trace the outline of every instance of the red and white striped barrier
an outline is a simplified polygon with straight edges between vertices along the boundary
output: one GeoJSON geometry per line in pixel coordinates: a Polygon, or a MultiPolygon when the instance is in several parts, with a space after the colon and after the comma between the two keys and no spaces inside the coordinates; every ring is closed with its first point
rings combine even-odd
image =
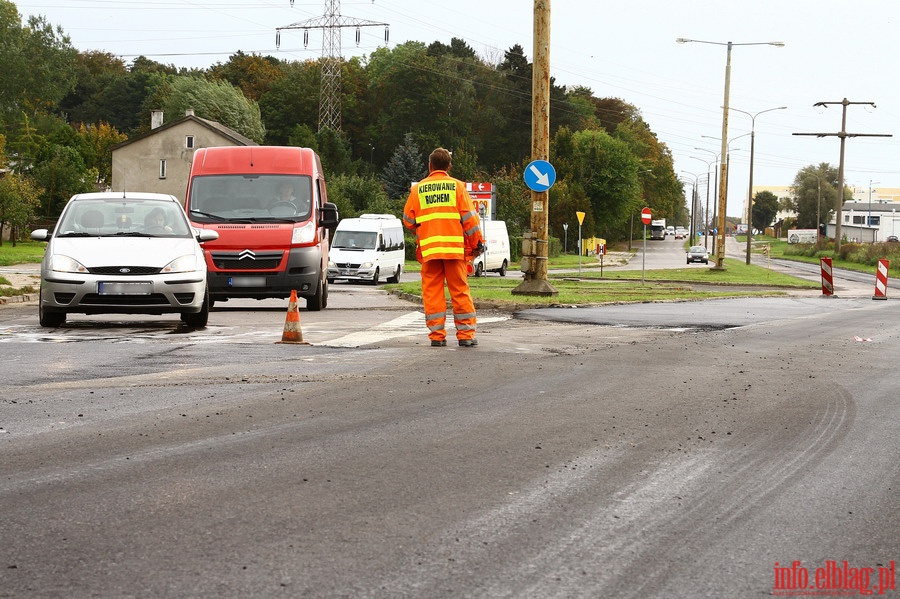
{"type": "Polygon", "coordinates": [[[886,295],[888,280],[889,260],[885,259],[878,260],[876,279],[875,292],[873,299],[887,300],[886,295]]]}
{"type": "Polygon", "coordinates": [[[832,268],[832,259],[829,257],[821,257],[820,261],[821,267],[822,295],[827,296],[832,296],[834,292],[832,268]]]}

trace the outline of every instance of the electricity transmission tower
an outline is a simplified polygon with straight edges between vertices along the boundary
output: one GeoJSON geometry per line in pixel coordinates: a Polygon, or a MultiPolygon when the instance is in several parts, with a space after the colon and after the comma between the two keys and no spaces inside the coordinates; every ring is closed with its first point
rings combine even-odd
{"type": "MultiPolygon", "coordinates": [[[[321,82],[319,120],[319,132],[328,127],[336,131],[341,131],[341,28],[356,27],[356,43],[360,43],[360,27],[381,26],[385,27],[385,43],[388,41],[388,24],[342,16],[340,12],[340,0],[325,0],[325,12],[323,16],[298,22],[282,27],[276,28],[276,47],[280,47],[281,30],[304,30],[304,48],[308,45],[309,29],[321,29],[323,33],[321,69],[321,82]]],[[[290,0],[292,7],[295,0],[290,0]]]]}

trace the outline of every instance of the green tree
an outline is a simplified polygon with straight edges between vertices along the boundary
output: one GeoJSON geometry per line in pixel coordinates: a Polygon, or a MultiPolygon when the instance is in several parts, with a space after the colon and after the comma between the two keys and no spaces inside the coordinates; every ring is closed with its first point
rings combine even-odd
{"type": "Polygon", "coordinates": [[[453,177],[457,178],[463,181],[471,182],[485,179],[479,173],[477,164],[478,160],[477,153],[464,142],[452,150],[452,161],[450,173],[453,177]]]}
{"type": "Polygon", "coordinates": [[[766,227],[772,224],[778,211],[779,203],[778,197],[770,191],[762,191],[755,194],[752,209],[752,221],[751,225],[753,229],[764,231],[766,227]]]}
{"type": "Polygon", "coordinates": [[[317,149],[317,141],[316,134],[306,125],[299,124],[295,125],[288,138],[288,146],[305,147],[317,149]]]}
{"type": "Polygon", "coordinates": [[[316,135],[316,143],[326,177],[330,178],[338,174],[351,174],[356,171],[352,162],[350,144],[342,133],[326,127],[316,135]]]}
{"type": "Polygon", "coordinates": [[[52,109],[74,88],[75,76],[71,66],[77,53],[60,27],[55,28],[41,16],[31,16],[23,27],[15,4],[7,0],[0,0],[0,82],[0,119],[7,122],[21,112],[32,115],[39,111],[52,109]]]}
{"type": "Polygon", "coordinates": [[[40,195],[41,191],[32,180],[14,173],[9,173],[5,176],[0,178],[0,245],[2,245],[4,227],[11,227],[13,232],[11,239],[14,247],[17,239],[16,231],[20,230],[32,222],[40,206],[40,195]]]}
{"type": "Polygon", "coordinates": [[[408,134],[404,137],[402,145],[398,146],[385,167],[381,175],[381,179],[384,184],[388,197],[394,199],[408,197],[412,182],[421,180],[428,174],[423,157],[415,143],[412,134],[408,134]]]}
{"type": "Polygon", "coordinates": [[[498,220],[505,220],[510,235],[521,235],[523,231],[531,230],[531,192],[523,183],[524,164],[502,167],[493,172],[489,179],[495,187],[497,205],[496,210],[498,220]]]}
{"type": "Polygon", "coordinates": [[[263,56],[256,54],[247,55],[239,51],[230,57],[226,64],[218,63],[209,69],[208,73],[211,77],[229,82],[233,86],[241,90],[246,98],[257,101],[270,89],[273,84],[284,76],[280,61],[272,56],[263,56]]]}
{"type": "MultiPolygon", "coordinates": [[[[635,107],[622,103],[622,113],[627,116],[618,121],[611,136],[626,143],[640,163],[639,177],[642,190],[640,203],[650,207],[656,218],[665,218],[672,223],[686,223],[689,218],[682,187],[675,174],[673,157],[667,146],[658,140],[635,107]]],[[[635,214],[640,210],[641,206],[633,206],[629,209],[635,214]]]]}
{"type": "Polygon", "coordinates": [[[573,194],[582,193],[589,198],[595,225],[583,227],[585,237],[594,235],[619,240],[628,238],[630,224],[629,217],[641,206],[640,162],[625,142],[615,139],[603,131],[592,131],[588,130],[572,132],[564,128],[557,132],[551,150],[555,147],[556,157],[551,151],[551,158],[556,161],[558,175],[566,178],[573,194]]]}
{"type": "MultiPolygon", "coordinates": [[[[403,205],[400,200],[390,200],[379,179],[368,176],[345,175],[339,175],[330,179],[328,183],[329,200],[337,205],[341,218],[356,217],[363,213],[388,213],[396,215],[401,215],[403,205]]],[[[407,199],[403,196],[402,203],[407,199]]]]}
{"type": "MultiPolygon", "coordinates": [[[[259,143],[264,142],[265,132],[257,103],[246,98],[241,91],[225,81],[208,80],[203,78],[183,76],[169,77],[148,101],[163,109],[166,118],[181,118],[187,109],[193,109],[197,116],[218,122],[259,143]]],[[[146,106],[145,112],[149,115],[151,106],[146,106]]]]}
{"type": "Polygon", "coordinates": [[[453,107],[457,103],[456,94],[448,94],[448,87],[457,82],[453,79],[444,75],[438,57],[428,56],[425,45],[419,42],[407,42],[392,49],[380,48],[372,54],[368,64],[369,96],[372,100],[370,107],[371,137],[378,140],[379,147],[390,148],[403,145],[405,136],[410,133],[422,147],[451,146],[453,139],[453,107]]]}
{"type": "Polygon", "coordinates": [[[45,142],[45,138],[40,133],[26,114],[21,113],[21,119],[8,138],[8,153],[14,160],[10,167],[15,172],[26,174],[30,173],[37,159],[38,152],[45,142]]]}
{"type": "MultiPolygon", "coordinates": [[[[76,83],[72,91],[63,98],[59,107],[62,112],[68,115],[69,123],[94,123],[102,121],[108,121],[109,111],[105,109],[111,87],[117,82],[126,78],[128,74],[124,61],[109,53],[97,51],[78,52],[72,66],[76,79],[76,83]]],[[[125,109],[133,114],[139,110],[140,103],[125,109]]],[[[122,110],[121,106],[116,110],[122,110]]]]}
{"type": "Polygon", "coordinates": [[[112,158],[111,153],[112,146],[127,140],[127,136],[106,123],[100,123],[96,125],[79,124],[77,132],[80,138],[79,149],[87,168],[95,170],[98,174],[97,185],[102,187],[111,183],[112,158]]]}
{"type": "Polygon", "coordinates": [[[827,163],[821,163],[817,165],[809,165],[800,169],[796,175],[793,184],[790,189],[790,209],[797,213],[797,227],[802,228],[817,228],[817,223],[828,223],[836,208],[838,169],[827,163]]]}
{"type": "Polygon", "coordinates": [[[288,62],[282,65],[283,77],[273,83],[267,91],[262,94],[259,100],[259,108],[266,130],[266,143],[274,145],[287,145],[297,125],[305,126],[312,132],[317,131],[321,66],[316,61],[288,62]]]}
{"type": "Polygon", "coordinates": [[[39,153],[32,175],[35,181],[43,190],[41,197],[41,215],[50,218],[58,216],[65,204],[73,194],[94,191],[94,183],[98,178],[97,170],[86,167],[81,156],[74,147],[48,143],[39,153]]]}

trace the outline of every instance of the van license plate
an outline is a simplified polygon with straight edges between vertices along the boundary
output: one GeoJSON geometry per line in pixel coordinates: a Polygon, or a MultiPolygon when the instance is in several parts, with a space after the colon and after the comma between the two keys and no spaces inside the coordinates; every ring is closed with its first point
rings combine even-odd
{"type": "Polygon", "coordinates": [[[229,277],[228,282],[228,287],[264,287],[266,284],[266,277],[229,277]]]}
{"type": "Polygon", "coordinates": [[[152,291],[152,283],[148,282],[98,282],[98,293],[101,295],[149,295],[152,291]]]}

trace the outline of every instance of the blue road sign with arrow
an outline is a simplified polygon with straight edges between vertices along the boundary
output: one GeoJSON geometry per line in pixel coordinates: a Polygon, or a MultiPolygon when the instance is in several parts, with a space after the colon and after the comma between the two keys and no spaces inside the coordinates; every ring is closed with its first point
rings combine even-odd
{"type": "Polygon", "coordinates": [[[542,160],[533,160],[526,168],[524,174],[524,180],[526,184],[531,190],[539,192],[546,191],[555,183],[556,175],[555,169],[548,161],[542,160]]]}

